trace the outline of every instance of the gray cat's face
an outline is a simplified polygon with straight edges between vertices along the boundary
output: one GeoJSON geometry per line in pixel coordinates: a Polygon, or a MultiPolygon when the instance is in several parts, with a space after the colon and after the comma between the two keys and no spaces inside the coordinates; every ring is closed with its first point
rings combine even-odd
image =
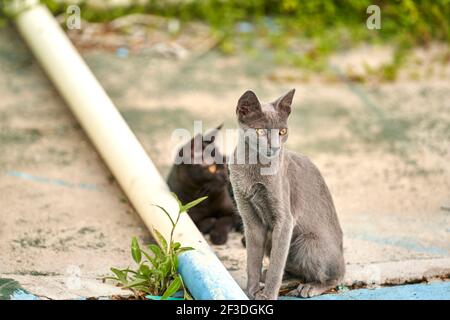
{"type": "Polygon", "coordinates": [[[283,144],[287,141],[288,133],[288,126],[287,122],[290,112],[295,89],[289,90],[289,92],[270,103],[261,104],[253,91],[246,91],[239,100],[236,108],[236,112],[240,129],[249,137],[248,142],[251,148],[258,151],[259,154],[266,157],[274,157],[278,154],[283,144]]]}

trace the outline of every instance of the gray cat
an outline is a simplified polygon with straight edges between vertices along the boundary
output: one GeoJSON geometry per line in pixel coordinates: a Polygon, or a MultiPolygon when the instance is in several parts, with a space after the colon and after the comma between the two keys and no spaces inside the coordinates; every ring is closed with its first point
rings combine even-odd
{"type": "MultiPolygon", "coordinates": [[[[253,91],[246,91],[239,100],[236,110],[240,132],[238,145],[245,145],[245,152],[258,151],[258,161],[253,164],[233,164],[229,164],[230,178],[239,212],[243,220],[247,247],[247,295],[253,299],[277,299],[283,277],[284,271],[301,279],[302,283],[288,295],[307,297],[318,295],[337,285],[343,277],[345,270],[343,254],[343,237],[331,195],[325,182],[317,168],[307,157],[287,150],[283,147],[288,135],[287,122],[295,90],[293,89],[272,103],[261,104],[253,91]],[[265,251],[271,261],[265,275],[265,286],[261,290],[260,285],[262,278],[262,262],[265,251]],[[258,136],[258,144],[267,146],[267,150],[263,151],[245,136],[249,133],[258,136]],[[276,169],[272,174],[264,174],[263,170],[275,163],[276,169]],[[273,159],[271,164],[262,160],[273,159]]],[[[235,159],[238,153],[237,148],[234,154],[235,159]]]]}

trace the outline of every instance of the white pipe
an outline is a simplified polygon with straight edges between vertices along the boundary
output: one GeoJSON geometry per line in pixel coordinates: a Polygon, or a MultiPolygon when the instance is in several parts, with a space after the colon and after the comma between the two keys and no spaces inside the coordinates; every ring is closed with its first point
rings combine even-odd
{"type": "MultiPolygon", "coordinates": [[[[167,239],[170,233],[171,225],[166,216],[158,209],[151,205],[153,203],[165,207],[174,217],[178,207],[176,202],[172,197],[165,182],[148,156],[110,99],[47,8],[41,5],[34,5],[19,14],[15,19],[18,29],[31,50],[80,123],[150,231],[156,227],[167,239]]],[[[183,246],[192,246],[197,250],[181,255],[180,260],[180,271],[194,298],[217,299],[246,299],[245,295],[213,252],[188,215],[184,214],[180,220],[175,236],[175,240],[181,242],[183,246]]]]}

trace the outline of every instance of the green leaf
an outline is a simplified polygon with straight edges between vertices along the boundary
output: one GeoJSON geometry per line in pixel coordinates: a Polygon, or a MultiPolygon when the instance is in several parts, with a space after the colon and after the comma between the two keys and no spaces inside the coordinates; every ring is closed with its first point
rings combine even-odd
{"type": "Polygon", "coordinates": [[[155,269],[151,272],[158,278],[156,279],[164,279],[165,277],[165,276],[161,270],[159,269],[155,269]]]}
{"type": "Polygon", "coordinates": [[[200,198],[188,203],[188,204],[183,205],[180,209],[180,213],[185,212],[189,209],[197,205],[208,198],[209,197],[205,196],[200,198]]]}
{"type": "Polygon", "coordinates": [[[196,250],[192,247],[182,247],[178,249],[176,253],[178,254],[176,255],[178,255],[187,251],[196,250]]]}
{"type": "Polygon", "coordinates": [[[140,279],[141,280],[148,280],[149,276],[147,275],[141,274],[143,273],[139,273],[134,277],[133,281],[140,279]]]}
{"type": "Polygon", "coordinates": [[[157,229],[153,229],[153,230],[156,235],[158,239],[158,241],[164,252],[166,252],[168,251],[167,242],[163,236],[160,233],[157,229]]]}
{"type": "Polygon", "coordinates": [[[130,282],[126,285],[125,284],[124,288],[132,288],[138,286],[140,286],[147,282],[147,279],[136,279],[138,280],[134,280],[130,282]]]}
{"type": "Polygon", "coordinates": [[[178,204],[179,207],[179,211],[183,206],[183,205],[181,201],[179,199],[177,195],[173,192],[171,193],[172,195],[176,200],[178,204]]]}
{"type": "Polygon", "coordinates": [[[167,275],[168,275],[171,270],[172,262],[170,258],[171,257],[166,257],[165,261],[162,263],[161,264],[159,269],[163,274],[164,279],[167,275]]]}
{"type": "Polygon", "coordinates": [[[110,269],[116,276],[119,281],[123,283],[126,283],[127,281],[126,273],[122,270],[121,270],[114,268],[110,268],[110,269]]]}
{"type": "Polygon", "coordinates": [[[147,277],[148,277],[150,273],[150,269],[147,265],[143,264],[141,264],[139,268],[139,270],[141,273],[143,275],[147,277]]]}
{"type": "Polygon", "coordinates": [[[130,273],[137,274],[137,272],[128,268],[121,271],[125,272],[126,274],[130,273]]]}
{"type": "Polygon", "coordinates": [[[149,261],[150,261],[152,265],[156,268],[158,265],[157,259],[155,259],[148,254],[147,252],[143,251],[142,252],[148,260],[149,261]]]}
{"type": "Polygon", "coordinates": [[[166,215],[169,219],[173,227],[175,226],[175,222],[173,220],[171,216],[167,211],[166,209],[158,205],[154,204],[151,204],[161,209],[166,215]]]}
{"type": "Polygon", "coordinates": [[[182,245],[178,242],[174,242],[173,244],[172,242],[172,248],[174,251],[178,250],[181,246],[182,245]]]}
{"type": "Polygon", "coordinates": [[[132,238],[131,249],[131,253],[134,261],[138,264],[141,262],[141,250],[140,248],[136,237],[134,237],[132,238]]]}
{"type": "Polygon", "coordinates": [[[149,244],[148,247],[154,254],[156,257],[161,258],[163,254],[159,246],[158,246],[154,244],[149,244]]]}
{"type": "Polygon", "coordinates": [[[145,293],[150,293],[149,290],[152,290],[147,286],[139,285],[132,288],[137,291],[141,291],[145,293]]]}
{"type": "Polygon", "coordinates": [[[179,256],[175,255],[173,257],[173,266],[175,271],[177,271],[179,263],[178,261],[178,257],[179,256]]]}
{"type": "Polygon", "coordinates": [[[192,296],[191,296],[187,290],[187,289],[184,288],[184,299],[187,300],[193,300],[192,296]]]}
{"type": "Polygon", "coordinates": [[[180,278],[181,280],[184,293],[184,299],[187,300],[193,300],[192,296],[190,294],[186,288],[183,280],[180,275],[180,278]]]}
{"type": "Polygon", "coordinates": [[[180,278],[179,276],[175,276],[177,277],[173,280],[164,293],[162,297],[162,299],[166,299],[176,293],[180,288],[182,283],[180,278]]]}

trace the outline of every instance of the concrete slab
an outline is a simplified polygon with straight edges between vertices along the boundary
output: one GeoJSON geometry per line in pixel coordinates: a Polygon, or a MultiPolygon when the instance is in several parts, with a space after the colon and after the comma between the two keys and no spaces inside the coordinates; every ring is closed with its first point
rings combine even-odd
{"type": "Polygon", "coordinates": [[[42,298],[69,299],[90,296],[117,294],[120,290],[111,284],[104,284],[98,279],[109,273],[110,266],[125,267],[131,264],[130,244],[132,236],[137,236],[144,242],[152,242],[148,231],[99,157],[70,112],[13,30],[0,29],[0,155],[0,279],[13,279],[18,281],[22,288],[42,298]]]}
{"type": "MultiPolygon", "coordinates": [[[[394,83],[366,84],[356,88],[345,82],[330,82],[323,78],[307,80],[299,74],[282,81],[286,69],[276,66],[268,55],[253,60],[241,56],[225,57],[212,51],[198,59],[178,60],[156,56],[143,52],[131,53],[124,59],[112,51],[85,49],[82,54],[163,174],[168,172],[172,160],[174,144],[170,139],[173,129],[183,127],[191,130],[193,120],[204,120],[206,128],[224,121],[226,127],[233,128],[235,99],[247,88],[252,88],[267,101],[294,86],[298,89],[290,125],[289,147],[308,155],[321,169],[333,195],[345,235],[344,243],[348,274],[346,280],[349,285],[365,279],[366,283],[400,283],[441,276],[446,273],[450,249],[450,215],[447,209],[449,202],[450,178],[448,141],[450,137],[449,90],[450,69],[448,65],[439,65],[440,74],[416,81],[402,80],[394,83]],[[364,105],[368,102],[378,110],[376,114],[364,105]]],[[[84,296],[103,296],[118,292],[116,288],[98,280],[112,266],[125,267],[130,264],[129,243],[131,236],[137,235],[144,243],[152,239],[79,126],[13,29],[0,29],[0,278],[15,279],[28,291],[48,298],[74,298],[84,296]]],[[[240,235],[233,234],[228,244],[213,248],[241,286],[245,284],[245,251],[240,243],[240,235]]]]}
{"type": "MultiPolygon", "coordinates": [[[[358,287],[376,287],[382,285],[395,285],[407,283],[423,282],[444,279],[450,279],[450,258],[418,258],[417,253],[409,251],[407,249],[373,243],[364,243],[347,239],[344,250],[344,254],[347,262],[346,269],[346,274],[342,284],[351,288],[358,287]]],[[[231,237],[230,242],[225,246],[216,246],[215,248],[218,255],[225,265],[242,288],[245,288],[246,282],[246,274],[245,270],[246,260],[246,253],[244,248],[228,250],[226,246],[237,247],[240,242],[242,235],[235,233],[231,237]]],[[[292,279],[288,279],[283,282],[281,292],[287,292],[298,285],[298,280],[292,279]]],[[[268,260],[266,259],[264,264],[267,268],[268,260]]]]}
{"type": "MultiPolygon", "coordinates": [[[[361,289],[353,290],[337,294],[327,294],[320,296],[307,299],[310,300],[450,300],[450,282],[437,282],[439,283],[423,284],[402,285],[391,287],[386,287],[374,289],[361,289]]],[[[296,298],[284,297],[281,300],[297,300],[296,298]]]]}

